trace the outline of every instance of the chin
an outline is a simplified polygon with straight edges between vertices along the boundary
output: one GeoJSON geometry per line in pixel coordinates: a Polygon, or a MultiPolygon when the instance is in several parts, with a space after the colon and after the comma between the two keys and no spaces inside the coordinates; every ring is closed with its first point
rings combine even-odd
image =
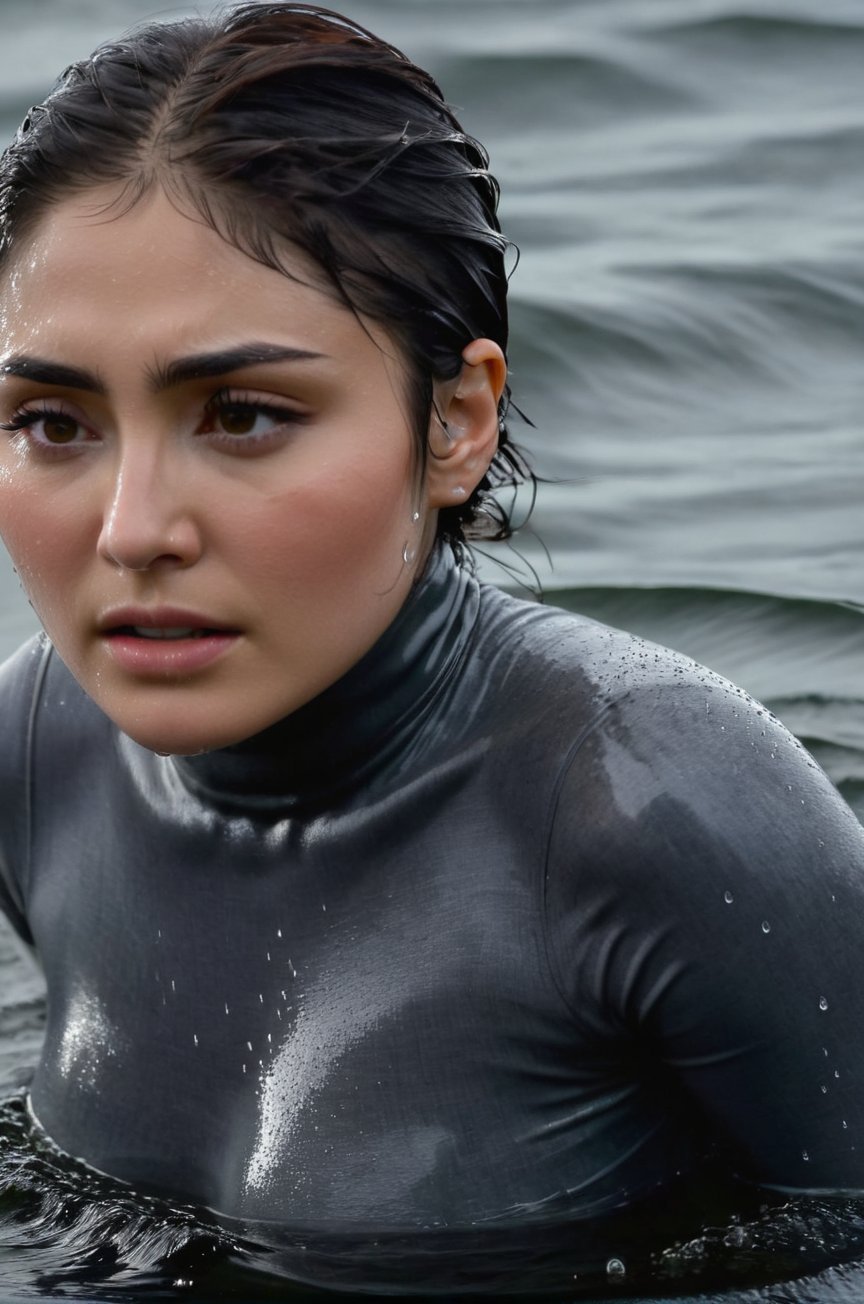
{"type": "Polygon", "coordinates": [[[171,721],[160,721],[151,714],[147,719],[133,718],[108,711],[110,717],[119,729],[141,747],[161,755],[192,756],[221,749],[243,741],[259,731],[255,726],[243,726],[238,722],[233,726],[226,722],[216,729],[212,718],[205,722],[196,722],[190,719],[183,720],[181,711],[171,721]]]}

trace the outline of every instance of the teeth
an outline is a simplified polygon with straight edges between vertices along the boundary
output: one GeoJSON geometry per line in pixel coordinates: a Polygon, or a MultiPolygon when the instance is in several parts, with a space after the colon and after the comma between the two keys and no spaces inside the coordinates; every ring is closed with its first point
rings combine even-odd
{"type": "Polygon", "coordinates": [[[204,632],[201,628],[183,627],[169,627],[165,628],[153,627],[138,627],[132,626],[133,631],[136,636],[153,639],[179,639],[202,636],[204,632]]]}

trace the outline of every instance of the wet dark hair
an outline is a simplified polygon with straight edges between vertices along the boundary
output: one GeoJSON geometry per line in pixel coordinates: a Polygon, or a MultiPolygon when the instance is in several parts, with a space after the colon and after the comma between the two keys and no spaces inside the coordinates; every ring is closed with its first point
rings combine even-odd
{"type": "MultiPolygon", "coordinates": [[[[293,245],[314,259],[343,304],[383,325],[400,348],[407,365],[411,414],[424,466],[434,381],[458,375],[465,346],[476,337],[489,337],[507,351],[506,255],[509,246],[497,219],[498,187],[482,145],[464,132],[433,78],[393,47],[345,17],[315,4],[243,3],[212,18],[146,25],[68,68],[47,100],[30,111],[0,163],[0,263],[14,252],[48,208],[68,196],[109,182],[121,185],[116,211],[127,211],[152,185],[160,183],[174,202],[197,214],[239,250],[284,273],[279,254],[293,245]]],[[[510,401],[509,386],[499,406],[500,444],[490,470],[467,501],[439,512],[439,532],[462,556],[464,538],[508,538],[512,533],[510,513],[489,491],[532,478],[522,456],[509,440],[506,419],[510,401]]]]}

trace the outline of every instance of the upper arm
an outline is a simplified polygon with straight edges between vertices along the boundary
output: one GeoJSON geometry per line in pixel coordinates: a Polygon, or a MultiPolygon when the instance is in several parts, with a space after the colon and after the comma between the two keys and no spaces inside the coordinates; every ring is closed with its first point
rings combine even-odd
{"type": "Polygon", "coordinates": [[[559,795],[549,872],[549,907],[559,981],[575,1015],[623,1041],[637,1042],[677,1078],[715,1132],[728,1142],[743,1173],[761,1183],[800,1189],[864,1189],[864,831],[827,779],[787,731],[737,690],[706,674],[644,690],[612,709],[577,754],[559,795]]]}

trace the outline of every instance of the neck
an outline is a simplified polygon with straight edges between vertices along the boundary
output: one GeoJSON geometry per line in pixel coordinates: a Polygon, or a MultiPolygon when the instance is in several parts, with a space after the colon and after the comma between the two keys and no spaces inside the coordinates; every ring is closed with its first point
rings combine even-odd
{"type": "Polygon", "coordinates": [[[327,806],[398,760],[464,653],[477,612],[478,588],[476,581],[458,567],[447,547],[435,547],[422,575],[389,628],[352,669],[313,700],[260,733],[234,746],[192,757],[174,757],[171,761],[185,787],[207,803],[229,810],[261,813],[327,806]]]}

